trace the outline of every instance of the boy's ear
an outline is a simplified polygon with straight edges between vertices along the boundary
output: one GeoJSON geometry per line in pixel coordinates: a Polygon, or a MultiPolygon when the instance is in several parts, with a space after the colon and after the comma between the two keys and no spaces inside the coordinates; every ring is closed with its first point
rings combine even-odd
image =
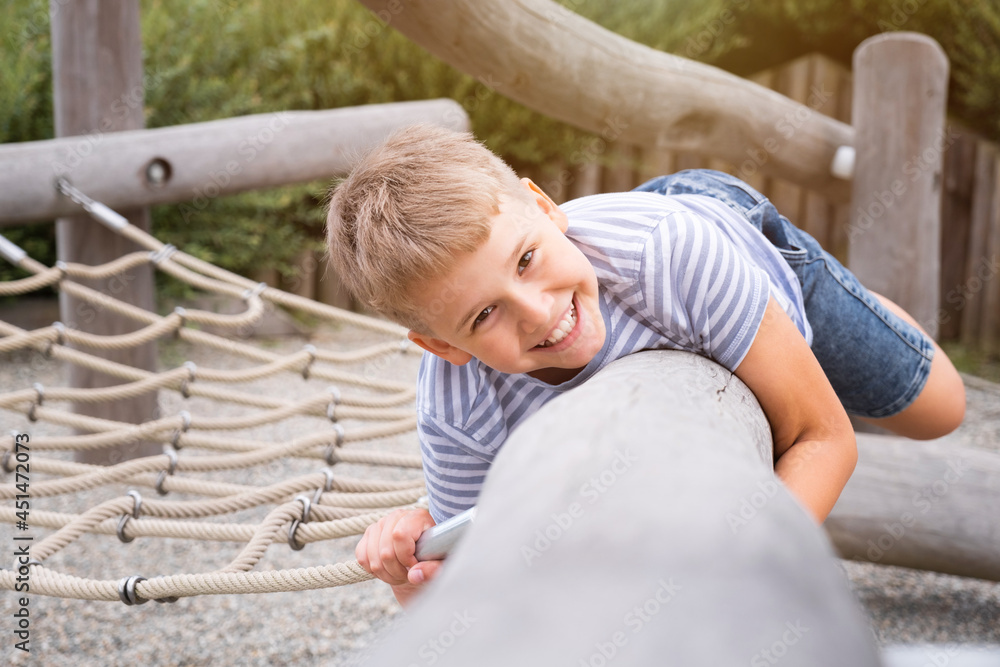
{"type": "Polygon", "coordinates": [[[472,359],[472,355],[450,344],[443,340],[417,333],[411,330],[406,334],[410,340],[425,350],[455,365],[465,365],[472,359]]]}
{"type": "Polygon", "coordinates": [[[565,233],[568,228],[568,219],[566,215],[550,197],[536,184],[530,179],[525,177],[520,180],[521,184],[531,192],[540,210],[555,223],[561,232],[565,233]]]}

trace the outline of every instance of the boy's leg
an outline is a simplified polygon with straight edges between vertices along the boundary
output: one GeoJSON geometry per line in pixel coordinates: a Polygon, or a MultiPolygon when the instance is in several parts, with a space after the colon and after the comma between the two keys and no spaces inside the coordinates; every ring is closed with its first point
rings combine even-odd
{"type": "MultiPolygon", "coordinates": [[[[964,417],[966,402],[964,385],[960,376],[943,350],[934,342],[935,351],[930,370],[925,386],[911,404],[897,414],[882,418],[858,417],[864,421],[912,439],[933,439],[950,433],[960,425],[964,417]]],[[[902,308],[884,296],[869,290],[888,310],[926,334],[917,322],[902,308]]]]}

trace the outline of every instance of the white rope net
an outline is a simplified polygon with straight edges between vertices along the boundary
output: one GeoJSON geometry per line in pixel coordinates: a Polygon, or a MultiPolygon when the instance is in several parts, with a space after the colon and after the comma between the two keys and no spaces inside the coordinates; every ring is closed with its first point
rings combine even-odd
{"type": "Polygon", "coordinates": [[[38,263],[0,236],[2,255],[33,275],[0,284],[0,297],[25,295],[48,286],[135,321],[138,330],[124,335],[99,336],[59,324],[28,331],[0,320],[0,353],[31,353],[119,377],[121,385],[91,389],[43,386],[5,387],[0,396],[0,417],[29,425],[35,422],[74,429],[71,435],[30,435],[24,427],[0,435],[0,454],[8,482],[0,485],[0,522],[13,526],[15,545],[30,545],[30,563],[2,564],[0,588],[13,590],[29,576],[31,593],[132,604],[197,595],[291,591],[344,585],[372,578],[354,560],[287,570],[255,570],[268,547],[298,549],[313,542],[356,536],[393,509],[426,506],[419,454],[387,452],[379,443],[415,430],[414,385],[350,370],[352,366],[420,352],[397,326],[290,294],[228,272],[162,243],[66,185],[63,190],[101,222],[146,249],[97,267],[59,262],[54,268],[38,263]],[[46,566],[45,561],[89,533],[128,543],[137,538],[177,538],[245,543],[237,557],[213,572],[143,578],[133,573],[116,573],[112,579],[81,578],[46,566]],[[241,299],[246,310],[234,315],[179,308],[164,318],[76,282],[115,276],[146,263],[205,292],[241,299]],[[364,329],[368,341],[355,349],[337,350],[310,344],[294,352],[278,353],[239,341],[270,305],[298,311],[322,321],[364,329]],[[103,359],[93,351],[123,349],[177,338],[180,344],[241,361],[236,369],[187,362],[154,373],[103,359]],[[161,403],[181,407],[157,419],[136,425],[74,413],[72,405],[118,401],[158,391],[161,403]],[[161,443],[165,453],[102,466],[73,461],[71,452],[139,443],[161,443]],[[291,459],[301,462],[301,474],[277,482],[259,473],[237,483],[217,479],[291,459]],[[71,506],[73,495],[101,487],[114,490],[107,501],[69,513],[45,508],[71,506]],[[277,440],[248,436],[244,430],[296,420],[295,436],[277,440]],[[301,389],[292,397],[268,391],[275,378],[292,373],[301,376],[301,389]],[[337,471],[345,465],[371,473],[353,477],[337,471]],[[254,520],[233,520],[248,509],[257,511],[254,520]],[[226,337],[197,328],[232,332],[226,337]]]}

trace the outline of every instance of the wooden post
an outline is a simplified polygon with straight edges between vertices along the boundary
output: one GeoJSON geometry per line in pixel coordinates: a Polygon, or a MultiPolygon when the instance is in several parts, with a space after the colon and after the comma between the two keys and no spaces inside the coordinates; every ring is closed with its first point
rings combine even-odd
{"type": "Polygon", "coordinates": [[[931,336],[937,337],[939,296],[942,172],[943,154],[951,142],[945,126],[946,99],[949,67],[946,55],[934,39],[920,34],[898,32],[868,38],[855,50],[853,114],[856,161],[851,203],[852,220],[849,229],[849,266],[867,287],[890,298],[912,314],[931,336]]]}
{"type": "MultiPolygon", "coordinates": [[[[109,132],[140,129],[144,126],[144,92],[138,0],[77,0],[67,3],[52,3],[52,31],[55,130],[57,137],[81,135],[73,159],[75,168],[84,165],[94,146],[109,132]]],[[[93,264],[105,263],[139,248],[84,215],[57,219],[57,244],[59,260],[93,264]]],[[[126,333],[140,328],[135,322],[64,294],[60,295],[61,319],[65,325],[91,333],[108,335],[126,333]]],[[[104,280],[90,281],[89,286],[149,310],[154,310],[153,277],[149,265],[104,280]]],[[[76,404],[77,413],[137,424],[157,417],[157,393],[149,393],[132,399],[98,404],[76,404]]],[[[162,448],[158,443],[144,442],[76,454],[78,460],[90,463],[113,464],[121,460],[160,453],[162,448]]],[[[152,343],[111,353],[90,350],[118,362],[151,371],[156,370],[156,344],[152,343]]],[[[78,366],[71,366],[69,382],[72,387],[101,387],[120,383],[118,379],[78,366]]],[[[148,208],[120,211],[134,225],[148,231],[150,227],[148,208]]]]}
{"type": "Polygon", "coordinates": [[[961,340],[964,345],[975,347],[983,344],[980,336],[984,302],[982,275],[977,272],[984,260],[988,263],[986,252],[989,242],[989,231],[995,218],[1000,218],[997,210],[1000,197],[996,191],[996,185],[1000,178],[997,172],[1000,165],[1000,153],[994,144],[983,142],[978,146],[974,170],[970,226],[963,280],[956,295],[961,302],[961,340]]]}

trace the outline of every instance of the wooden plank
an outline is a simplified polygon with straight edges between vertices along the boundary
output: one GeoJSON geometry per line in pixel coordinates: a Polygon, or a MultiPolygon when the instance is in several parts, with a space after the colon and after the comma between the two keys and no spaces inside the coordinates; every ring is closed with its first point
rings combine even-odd
{"type": "Polygon", "coordinates": [[[981,279],[983,286],[982,311],[980,319],[979,339],[981,348],[990,354],[1000,352],[1000,156],[998,156],[994,166],[993,204],[988,232],[982,260],[974,267],[975,276],[981,279]]]}
{"type": "MultiPolygon", "coordinates": [[[[802,105],[720,69],[640,45],[595,24],[549,0],[457,0],[446,3],[401,3],[397,0],[361,0],[364,5],[381,16],[390,17],[394,28],[444,61],[494,88],[497,92],[543,114],[594,133],[614,135],[615,139],[638,145],[655,145],[673,150],[716,156],[740,164],[747,145],[762,145],[781,126],[803,111],[802,105]]],[[[819,114],[810,114],[795,130],[793,139],[773,154],[762,170],[846,200],[850,186],[831,174],[830,166],[837,147],[854,144],[851,127],[819,114]]]]}
{"type": "Polygon", "coordinates": [[[956,293],[951,296],[956,308],[960,313],[961,325],[961,340],[964,345],[974,347],[980,344],[981,321],[983,298],[980,277],[976,275],[976,270],[983,262],[988,245],[990,225],[998,194],[995,188],[997,164],[1000,151],[996,146],[990,143],[982,143],[978,146],[976,157],[970,227],[964,277],[956,293]]]}
{"type": "Polygon", "coordinates": [[[572,172],[567,166],[567,162],[560,159],[542,166],[540,177],[538,184],[558,205],[568,200],[570,183],[572,179],[572,172]]]}
{"type": "MultiPolygon", "coordinates": [[[[805,56],[784,65],[778,69],[775,90],[796,102],[806,104],[809,97],[809,84],[811,72],[811,57],[805,56]]],[[[805,200],[803,188],[793,182],[780,178],[776,178],[771,181],[769,198],[778,210],[794,224],[803,229],[804,207],[805,200]]],[[[809,108],[810,115],[817,115],[814,109],[809,108]]],[[[776,134],[776,139],[782,135],[776,134]]],[[[795,129],[791,126],[788,131],[795,129]]]]}
{"type": "Polygon", "coordinates": [[[856,163],[852,201],[852,226],[850,234],[849,266],[866,286],[894,301],[921,323],[930,335],[936,338],[940,283],[940,262],[942,155],[949,142],[944,126],[949,64],[945,53],[932,38],[914,33],[895,32],[868,38],[854,53],[854,110],[856,163]]]}
{"type": "Polygon", "coordinates": [[[640,149],[642,154],[639,169],[640,182],[643,183],[651,179],[659,176],[671,174],[676,171],[676,154],[670,151],[654,148],[640,149]]]}
{"type": "Polygon", "coordinates": [[[606,153],[609,162],[603,167],[602,182],[602,192],[622,192],[630,190],[638,184],[636,174],[636,150],[634,146],[621,142],[609,143],[606,153]]]}
{"type": "Polygon", "coordinates": [[[571,197],[574,199],[602,192],[601,187],[602,168],[600,164],[595,161],[589,161],[577,165],[573,171],[574,175],[572,183],[569,186],[571,197]]]}
{"type": "MultiPolygon", "coordinates": [[[[848,234],[850,226],[850,202],[833,201],[833,220],[830,240],[831,246],[828,250],[842,263],[846,266],[848,262],[848,234]]],[[[839,120],[851,125],[853,98],[853,75],[849,72],[845,71],[836,91],[837,106],[834,116],[839,120]]]]}
{"type": "MultiPolygon", "coordinates": [[[[760,160],[762,146],[758,145],[744,151],[736,163],[735,176],[741,179],[766,196],[770,196],[772,179],[768,177],[765,171],[761,169],[760,160]]],[[[772,68],[750,76],[749,80],[757,84],[772,90],[775,88],[777,79],[777,68],[772,68]]]]}
{"type": "Polygon", "coordinates": [[[941,270],[941,303],[938,317],[940,338],[944,340],[958,339],[960,335],[961,313],[961,288],[964,283],[971,222],[972,192],[975,176],[977,138],[969,132],[953,127],[959,138],[946,152],[944,167],[944,187],[942,203],[941,270]]]}
{"type": "MultiPolygon", "coordinates": [[[[810,99],[809,106],[818,112],[835,118],[840,106],[840,102],[837,96],[841,88],[840,83],[846,73],[846,68],[826,57],[819,54],[811,54],[810,59],[810,74],[809,79],[810,99]]],[[[835,210],[833,205],[825,196],[810,190],[803,191],[802,218],[797,224],[804,230],[818,240],[825,250],[833,248],[834,238],[835,210]]]]}
{"type": "MultiPolygon", "coordinates": [[[[141,129],[144,125],[142,56],[138,0],[81,0],[61,6],[52,16],[53,71],[55,132],[58,137],[141,129]]],[[[141,249],[83,214],[56,221],[57,254],[60,261],[97,265],[141,249]]],[[[60,320],[68,327],[99,335],[120,335],[140,328],[134,321],[60,292],[60,320]]],[[[152,268],[147,264],[106,280],[78,280],[83,284],[149,311],[155,310],[152,268]]],[[[76,403],[73,410],[79,414],[137,424],[158,417],[158,392],[152,392],[130,399],[104,403],[76,403]]],[[[158,454],[163,450],[160,442],[140,441],[117,447],[75,453],[77,460],[95,464],[115,464],[122,460],[158,454]]],[[[157,369],[157,346],[154,342],[122,350],[91,350],[94,355],[152,372],[157,369]]],[[[68,386],[80,388],[98,388],[121,384],[121,379],[80,366],[70,365],[68,386]]],[[[151,225],[147,208],[125,208],[119,212],[138,228],[149,232],[151,225]]],[[[56,198],[51,174],[39,183],[50,188],[50,197],[56,198]]],[[[27,167],[19,161],[8,165],[5,170],[19,172],[27,167]]],[[[6,196],[21,197],[25,193],[18,188],[6,196]]],[[[64,140],[80,148],[81,139],[64,140]]],[[[13,186],[5,182],[0,191],[13,186]]]]}
{"type": "Polygon", "coordinates": [[[0,146],[0,226],[49,219],[79,211],[75,205],[57,194],[52,182],[62,175],[85,193],[115,209],[185,201],[192,214],[206,207],[215,197],[244,191],[330,178],[348,172],[355,158],[395,129],[421,121],[461,130],[468,130],[468,116],[455,101],[446,99],[353,107],[322,111],[298,111],[263,114],[164,128],[111,133],[101,128],[103,122],[82,125],[77,137],[0,146]],[[146,175],[154,161],[167,166],[170,177],[155,186],[146,175]]]}
{"type": "Polygon", "coordinates": [[[677,171],[681,171],[689,169],[704,169],[709,167],[709,158],[696,154],[688,152],[686,153],[678,153],[676,161],[677,171]]]}
{"type": "Polygon", "coordinates": [[[315,299],[316,291],[318,261],[316,253],[311,249],[304,249],[296,256],[295,265],[297,273],[282,280],[282,289],[286,291],[310,300],[315,299]]]}

